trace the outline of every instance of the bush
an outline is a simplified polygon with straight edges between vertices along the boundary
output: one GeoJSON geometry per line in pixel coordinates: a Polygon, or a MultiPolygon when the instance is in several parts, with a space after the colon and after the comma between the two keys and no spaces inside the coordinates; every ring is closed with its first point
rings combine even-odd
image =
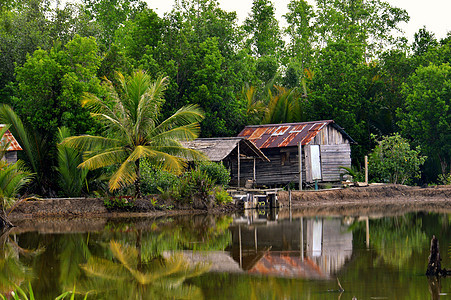
{"type": "Polygon", "coordinates": [[[112,210],[128,210],[133,208],[134,206],[134,198],[129,196],[112,196],[114,197],[110,197],[104,198],[104,204],[107,209],[112,210]]]}
{"type": "Polygon", "coordinates": [[[142,169],[141,176],[142,174],[141,190],[144,195],[155,194],[160,193],[163,191],[171,190],[172,186],[180,184],[180,179],[175,175],[166,171],[156,170],[149,167],[145,164],[143,164],[142,169]]]}
{"type": "Polygon", "coordinates": [[[233,199],[224,188],[223,188],[219,186],[217,188],[216,186],[215,193],[216,203],[221,205],[226,204],[233,202],[233,199]]]}
{"type": "Polygon", "coordinates": [[[419,147],[411,150],[408,142],[398,134],[394,134],[393,136],[384,136],[369,156],[369,174],[374,182],[375,181],[398,184],[397,183],[403,184],[409,182],[411,179],[420,177],[420,166],[426,161],[426,156],[421,156],[419,147]]]}
{"type": "Polygon", "coordinates": [[[218,185],[220,185],[224,187],[227,187],[230,181],[231,180],[229,171],[226,168],[222,163],[208,162],[202,162],[198,164],[196,168],[203,172],[205,172],[208,177],[212,180],[218,185]]]}
{"type": "Polygon", "coordinates": [[[446,185],[451,185],[451,173],[446,174],[448,175],[441,174],[438,176],[439,184],[446,185]]]}
{"type": "Polygon", "coordinates": [[[214,189],[214,181],[209,177],[207,173],[198,168],[190,171],[184,174],[181,181],[180,188],[181,188],[180,193],[182,200],[191,200],[195,197],[202,199],[206,199],[210,195],[211,195],[214,189]]]}

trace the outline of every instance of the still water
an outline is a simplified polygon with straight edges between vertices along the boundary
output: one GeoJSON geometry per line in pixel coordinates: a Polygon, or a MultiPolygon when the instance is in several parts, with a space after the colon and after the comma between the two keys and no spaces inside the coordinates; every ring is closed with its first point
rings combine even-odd
{"type": "Polygon", "coordinates": [[[37,299],[53,299],[63,292],[75,290],[80,300],[88,293],[87,299],[356,299],[451,299],[451,278],[429,279],[425,276],[431,236],[435,234],[439,239],[443,267],[451,268],[451,215],[424,212],[393,216],[314,216],[283,212],[255,213],[237,216],[198,216],[163,218],[111,219],[35,220],[23,223],[0,238],[0,294],[9,295],[16,285],[26,289],[30,283],[37,299]]]}

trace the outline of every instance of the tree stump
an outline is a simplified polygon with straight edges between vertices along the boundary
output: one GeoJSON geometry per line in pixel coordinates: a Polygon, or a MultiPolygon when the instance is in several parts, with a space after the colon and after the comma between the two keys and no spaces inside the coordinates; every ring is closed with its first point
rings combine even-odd
{"type": "Polygon", "coordinates": [[[437,238],[436,238],[434,234],[431,240],[430,253],[428,260],[428,264],[426,274],[428,276],[438,276],[441,270],[441,261],[439,249],[439,242],[437,238]]]}
{"type": "Polygon", "coordinates": [[[439,246],[439,242],[437,238],[436,238],[434,234],[431,240],[430,253],[428,260],[428,264],[426,274],[428,276],[444,276],[451,275],[451,271],[446,270],[445,268],[441,269],[441,260],[439,246]]]}

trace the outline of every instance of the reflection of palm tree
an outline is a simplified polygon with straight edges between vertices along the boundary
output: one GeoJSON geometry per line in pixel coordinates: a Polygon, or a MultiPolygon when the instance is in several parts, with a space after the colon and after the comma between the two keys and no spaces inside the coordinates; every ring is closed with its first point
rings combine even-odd
{"type": "Polygon", "coordinates": [[[191,267],[180,257],[175,257],[163,262],[158,261],[150,265],[141,266],[138,250],[134,247],[123,245],[115,241],[111,241],[109,246],[113,256],[113,260],[109,260],[96,257],[90,257],[87,263],[81,266],[90,279],[82,283],[81,290],[87,292],[93,290],[98,293],[104,293],[107,299],[151,299],[155,297],[179,299],[202,298],[201,290],[189,285],[183,284],[185,280],[191,277],[199,276],[207,270],[206,266],[198,265],[191,267]]]}
{"type": "Polygon", "coordinates": [[[25,280],[30,278],[30,271],[19,259],[19,253],[21,249],[16,245],[10,241],[8,232],[4,232],[0,237],[0,241],[2,241],[0,247],[0,294],[8,294],[12,291],[18,286],[25,280]]]}

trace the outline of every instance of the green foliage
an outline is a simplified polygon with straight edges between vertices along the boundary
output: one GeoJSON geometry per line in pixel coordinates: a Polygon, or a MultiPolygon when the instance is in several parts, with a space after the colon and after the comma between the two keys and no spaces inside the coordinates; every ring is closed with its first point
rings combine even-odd
{"type": "Polygon", "coordinates": [[[372,181],[404,184],[412,181],[412,179],[420,177],[420,166],[424,164],[426,156],[420,156],[420,148],[410,149],[409,143],[398,134],[394,134],[396,135],[383,137],[373,151],[369,156],[369,174],[372,178],[372,181]]]}
{"type": "Polygon", "coordinates": [[[436,65],[432,64],[426,67],[419,67],[414,74],[412,74],[404,86],[402,92],[405,97],[405,104],[398,109],[399,125],[403,136],[410,138],[414,141],[415,145],[419,145],[428,157],[436,158],[440,161],[442,174],[448,174],[451,161],[451,68],[448,64],[436,65]]]}
{"type": "Polygon", "coordinates": [[[179,185],[180,181],[179,177],[172,173],[160,170],[157,170],[153,168],[144,161],[143,160],[141,167],[142,167],[141,171],[142,179],[142,186],[141,186],[143,194],[156,194],[165,191],[170,190],[174,186],[179,185]]]}
{"type": "MultiPolygon", "coordinates": [[[[83,162],[82,154],[78,151],[62,144],[58,144],[58,165],[56,168],[59,174],[59,186],[66,197],[76,197],[81,195],[83,187],[87,185],[87,180],[88,170],[78,168],[78,165],[83,162]]],[[[65,127],[58,129],[59,137],[59,143],[61,143],[67,137],[71,136],[69,129],[65,127]]]]}
{"type": "MultiPolygon", "coordinates": [[[[202,164],[195,168],[185,172],[180,178],[174,177],[165,182],[167,189],[159,188],[163,198],[170,198],[180,205],[190,205],[196,208],[205,208],[213,203],[210,203],[211,197],[216,196],[216,192],[224,189],[220,184],[216,189],[216,179],[226,183],[230,180],[229,176],[224,167],[220,165],[213,166],[214,162],[209,164],[202,164]]],[[[216,202],[221,203],[227,203],[228,199],[223,193],[219,192],[219,196],[221,200],[216,202]]]]}
{"type": "Polygon", "coordinates": [[[114,196],[110,197],[104,198],[104,204],[107,209],[112,210],[129,210],[133,208],[134,206],[134,198],[127,196],[114,196]]]}
{"type": "Polygon", "coordinates": [[[180,173],[184,166],[186,158],[195,158],[199,159],[203,157],[199,152],[185,148],[181,145],[181,141],[195,139],[198,135],[198,123],[203,117],[203,113],[197,106],[193,105],[183,107],[167,119],[160,121],[162,108],[164,101],[163,96],[167,83],[167,78],[160,77],[154,82],[144,71],[137,71],[128,79],[118,72],[118,79],[121,86],[116,87],[109,80],[106,84],[111,105],[93,94],[85,94],[84,103],[104,125],[106,130],[106,137],[86,135],[67,138],[62,144],[84,151],[90,151],[80,167],[92,170],[109,166],[118,166],[109,181],[109,187],[111,191],[134,184],[136,196],[141,196],[140,185],[140,160],[147,158],[148,162],[164,170],[176,173],[180,173]]]}
{"type": "Polygon", "coordinates": [[[80,103],[83,93],[88,92],[99,94],[100,90],[100,80],[95,76],[100,64],[100,59],[97,45],[94,38],[85,38],[77,36],[63,47],[58,43],[49,51],[40,49],[28,56],[24,65],[16,68],[17,91],[16,96],[13,100],[18,114],[22,116],[24,122],[39,131],[41,135],[51,141],[56,141],[57,127],[67,126],[72,132],[77,134],[96,131],[97,127],[86,108],[82,107],[80,103]]]}
{"type": "Polygon", "coordinates": [[[268,56],[275,56],[284,45],[281,35],[278,22],[275,16],[275,9],[273,3],[269,0],[254,0],[252,5],[251,12],[244,22],[243,28],[249,36],[247,40],[248,46],[257,57],[268,56]]]}
{"type": "Polygon", "coordinates": [[[365,1],[361,0],[351,1],[317,0],[316,32],[318,34],[320,42],[333,42],[341,40],[351,44],[359,44],[365,47],[367,55],[372,57],[385,49],[387,45],[396,45],[400,43],[404,43],[403,39],[397,37],[391,32],[396,31],[400,32],[399,23],[406,22],[410,19],[406,10],[391,6],[388,2],[381,0],[375,0],[365,1]]]}
{"type": "Polygon", "coordinates": [[[233,202],[233,199],[223,187],[216,187],[215,190],[215,194],[216,202],[221,205],[231,203],[233,202]]]}
{"type": "Polygon", "coordinates": [[[226,167],[224,166],[222,162],[221,163],[209,162],[201,162],[197,164],[196,168],[205,173],[215,184],[220,185],[224,187],[227,187],[231,179],[230,174],[226,167]]]}
{"type": "Polygon", "coordinates": [[[364,172],[363,174],[362,170],[358,170],[357,168],[353,167],[348,167],[340,166],[340,169],[342,169],[346,172],[343,173],[343,175],[352,177],[352,182],[360,182],[364,181],[365,177],[364,172]]]}
{"type": "Polygon", "coordinates": [[[438,179],[440,184],[447,185],[451,185],[451,173],[446,174],[448,175],[440,174],[439,173],[438,179]]]}
{"type": "Polygon", "coordinates": [[[181,178],[180,193],[181,200],[184,202],[192,203],[196,197],[202,201],[206,201],[207,197],[213,193],[215,184],[213,180],[208,176],[206,172],[198,168],[197,168],[185,173],[181,178]]]}

